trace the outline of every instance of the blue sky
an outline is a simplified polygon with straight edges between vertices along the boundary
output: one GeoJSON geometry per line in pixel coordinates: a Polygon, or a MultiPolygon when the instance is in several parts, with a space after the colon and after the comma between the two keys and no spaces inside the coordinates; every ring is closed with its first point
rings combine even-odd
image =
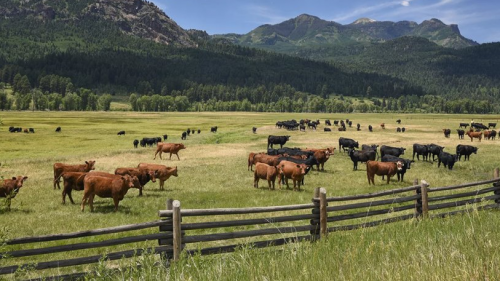
{"type": "Polygon", "coordinates": [[[425,20],[433,18],[438,18],[446,24],[458,24],[461,34],[480,43],[500,42],[500,0],[392,0],[382,1],[358,0],[247,0],[153,0],[153,2],[184,29],[195,29],[204,30],[209,34],[235,33],[244,34],[263,24],[276,24],[305,13],[316,16],[322,19],[333,21],[343,24],[348,24],[359,18],[365,17],[380,21],[395,21],[408,20],[420,23],[425,20]]]}

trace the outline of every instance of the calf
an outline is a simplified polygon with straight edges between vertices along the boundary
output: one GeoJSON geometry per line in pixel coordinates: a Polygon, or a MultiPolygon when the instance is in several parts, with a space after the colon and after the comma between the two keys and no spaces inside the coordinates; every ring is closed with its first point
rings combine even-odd
{"type": "Polygon", "coordinates": [[[448,138],[450,137],[451,131],[450,129],[442,129],[445,137],[448,138]]]}
{"type": "MultiPolygon", "coordinates": [[[[402,169],[397,171],[397,173],[398,183],[399,181],[403,182],[404,180],[404,176],[407,170],[409,170],[411,167],[411,163],[414,163],[414,161],[412,160],[402,158],[393,156],[391,155],[386,155],[380,160],[383,162],[391,162],[395,163],[399,161],[402,163],[403,163],[402,169]]],[[[384,179],[384,176],[382,176],[382,179],[384,179]]]]}
{"type": "MultiPolygon", "coordinates": [[[[270,166],[264,163],[257,163],[255,167],[254,176],[254,187],[258,189],[258,185],[259,179],[264,179],[268,181],[269,189],[270,190],[274,190],[275,188],[275,182],[276,178],[279,174],[279,170],[278,167],[274,166],[270,166]]],[[[281,190],[281,182],[279,181],[278,183],[281,190]]]]}
{"type": "Polygon", "coordinates": [[[376,175],[383,176],[387,176],[387,183],[388,185],[390,181],[390,177],[394,176],[397,172],[397,171],[401,171],[403,167],[403,163],[401,161],[393,162],[385,162],[371,161],[367,161],[366,166],[367,164],[367,176],[369,184],[370,185],[371,184],[375,185],[374,180],[374,176],[376,175]]]}
{"type": "Polygon", "coordinates": [[[114,211],[116,212],[118,207],[119,201],[123,200],[124,197],[130,188],[137,187],[135,188],[140,188],[140,184],[137,177],[132,177],[129,175],[121,176],[117,175],[113,175],[113,177],[107,177],[89,174],[85,176],[84,183],[84,194],[82,199],[81,208],[82,213],[85,205],[88,201],[91,211],[93,211],[93,202],[95,195],[104,198],[113,198],[114,204],[114,211]]]}
{"type": "Polygon", "coordinates": [[[72,204],[75,204],[72,197],[72,191],[74,190],[81,191],[79,190],[84,190],[84,179],[87,174],[87,172],[66,172],[62,174],[62,176],[64,184],[62,194],[62,204],[65,204],[65,199],[67,194],[72,204]]]}
{"type": "Polygon", "coordinates": [[[452,170],[453,167],[458,158],[456,154],[454,155],[451,154],[443,151],[442,150],[438,157],[438,167],[440,167],[440,164],[443,163],[445,168],[448,167],[449,170],[452,170]]]}
{"type": "Polygon", "coordinates": [[[2,197],[6,198],[7,202],[7,210],[10,211],[11,209],[11,201],[18,193],[23,184],[28,178],[27,176],[16,176],[18,177],[13,177],[10,179],[4,179],[0,186],[0,197],[2,197]]]}
{"type": "Polygon", "coordinates": [[[380,156],[382,157],[387,154],[392,155],[398,157],[401,155],[403,155],[406,148],[398,147],[400,148],[388,146],[382,145],[380,149],[380,156]]]}
{"type": "Polygon", "coordinates": [[[298,186],[298,191],[300,191],[300,187],[301,183],[303,180],[306,173],[307,166],[304,164],[298,164],[288,161],[281,161],[278,166],[279,170],[280,170],[279,175],[279,181],[281,181],[284,177],[287,188],[288,190],[289,188],[288,179],[292,179],[294,185],[293,190],[295,191],[296,190],[296,186],[298,186]]]}
{"type": "Polygon", "coordinates": [[[154,158],[155,160],[158,153],[161,160],[162,158],[162,154],[163,152],[167,153],[167,151],[170,155],[169,160],[171,160],[172,153],[173,154],[174,154],[178,157],[178,161],[180,158],[178,154],[179,151],[187,148],[181,143],[165,143],[159,142],[157,143],[157,147],[154,158]]]}
{"type": "Polygon", "coordinates": [[[463,139],[465,134],[465,131],[461,129],[457,129],[458,138],[461,139],[463,139]]]}
{"type": "Polygon", "coordinates": [[[463,154],[465,161],[470,160],[470,156],[472,153],[477,154],[477,152],[478,148],[473,146],[467,145],[462,145],[458,144],[456,148],[456,153],[458,157],[458,161],[460,161],[463,154]]]}
{"type": "Polygon", "coordinates": [[[370,160],[372,160],[372,161],[376,159],[376,151],[372,150],[369,150],[357,151],[353,149],[349,149],[348,153],[353,163],[353,170],[357,170],[358,161],[359,162],[366,162],[370,160]]]}
{"type": "Polygon", "coordinates": [[[94,164],[95,166],[95,161],[85,161],[85,164],[77,165],[69,165],[61,163],[56,163],[53,165],[54,175],[54,182],[53,180],[54,189],[56,189],[56,183],[59,190],[60,188],[60,182],[59,180],[62,174],[66,172],[88,172],[95,169],[94,164]]]}
{"type": "Polygon", "coordinates": [[[125,175],[136,176],[139,180],[141,186],[139,190],[139,196],[143,196],[142,189],[143,191],[145,185],[151,180],[154,184],[156,181],[156,179],[158,175],[158,171],[153,169],[143,168],[116,168],[114,174],[117,175],[125,175]]]}
{"type": "Polygon", "coordinates": [[[477,138],[479,142],[481,142],[482,136],[482,132],[479,132],[467,131],[467,134],[470,138],[472,143],[474,138],[477,138]]]}
{"type": "Polygon", "coordinates": [[[419,156],[422,155],[424,161],[427,161],[428,159],[429,150],[429,146],[415,143],[414,145],[413,143],[413,161],[415,157],[416,154],[417,156],[417,160],[419,160],[419,156]]]}
{"type": "Polygon", "coordinates": [[[116,134],[119,135],[125,135],[125,131],[121,130],[123,131],[120,131],[116,134]]]}
{"type": "Polygon", "coordinates": [[[137,168],[145,168],[151,170],[155,170],[156,172],[156,178],[159,179],[160,183],[160,190],[164,190],[164,185],[165,181],[169,179],[172,176],[178,177],[178,171],[177,166],[175,167],[168,167],[164,165],[154,164],[144,163],[140,163],[137,168]]]}
{"type": "Polygon", "coordinates": [[[139,143],[139,140],[135,139],[133,142],[134,148],[137,148],[139,143]]]}

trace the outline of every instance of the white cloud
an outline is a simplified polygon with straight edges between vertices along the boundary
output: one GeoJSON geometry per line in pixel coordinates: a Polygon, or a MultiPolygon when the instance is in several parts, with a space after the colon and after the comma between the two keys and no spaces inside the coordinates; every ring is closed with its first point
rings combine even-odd
{"type": "Polygon", "coordinates": [[[401,5],[406,7],[410,5],[410,1],[403,1],[402,0],[401,5]]]}
{"type": "Polygon", "coordinates": [[[246,5],[243,9],[258,19],[255,20],[259,23],[272,24],[274,24],[279,23],[289,19],[290,18],[286,17],[280,15],[270,8],[266,6],[256,5],[246,5]]]}
{"type": "MultiPolygon", "coordinates": [[[[338,16],[333,18],[333,21],[339,22],[343,22],[349,20],[355,20],[359,18],[360,17],[369,17],[368,13],[371,13],[382,10],[392,7],[401,5],[401,1],[389,1],[391,2],[387,2],[372,6],[361,7],[343,15],[338,16]]],[[[408,2],[410,1],[406,1],[404,2],[408,2]]]]}

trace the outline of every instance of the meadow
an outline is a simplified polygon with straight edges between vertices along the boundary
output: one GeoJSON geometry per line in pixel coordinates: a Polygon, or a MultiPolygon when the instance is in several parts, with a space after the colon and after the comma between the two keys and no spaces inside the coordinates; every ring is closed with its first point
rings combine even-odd
{"type": "MultiPolygon", "coordinates": [[[[498,122],[499,116],[493,115],[374,114],[360,114],[222,113],[148,113],[126,112],[0,112],[1,125],[0,130],[0,175],[6,178],[21,174],[30,177],[12,203],[12,209],[9,213],[2,204],[0,209],[1,237],[5,239],[35,235],[62,233],[157,220],[158,210],[164,209],[167,198],[180,199],[183,208],[211,208],[269,206],[309,203],[315,187],[325,187],[329,196],[357,194],[410,186],[414,179],[424,179],[434,187],[491,179],[494,168],[499,167],[498,139],[471,143],[479,148],[477,155],[472,154],[469,161],[459,161],[452,170],[437,167],[437,162],[416,161],[400,183],[393,179],[389,185],[376,176],[374,187],[368,185],[364,163],[356,171],[352,170],[352,162],[346,154],[338,151],[325,163],[325,171],[310,171],[300,192],[285,189],[269,191],[265,182],[261,180],[259,189],[253,188],[253,173],[247,170],[248,153],[266,151],[267,135],[291,135],[288,147],[317,148],[338,147],[338,137],[353,138],[363,144],[387,145],[407,148],[404,158],[412,159],[412,143],[434,143],[445,147],[445,151],[453,153],[457,144],[471,144],[469,137],[459,141],[456,131],[460,122],[498,122]],[[80,211],[81,192],[73,191],[76,204],[61,204],[61,190],[53,190],[53,162],[80,164],[87,160],[96,160],[96,171],[112,172],[118,167],[135,167],[139,163],[155,163],[178,167],[179,175],[166,181],[166,190],[159,191],[159,183],[148,183],[141,198],[133,188],[120,203],[118,212],[114,213],[112,200],[96,197],[94,213],[80,211]],[[132,142],[143,137],[154,137],[168,134],[167,142],[183,142],[187,148],[179,152],[180,162],[176,157],[153,160],[155,148],[134,148],[132,142]],[[303,119],[322,120],[318,130],[302,132],[275,128],[276,120],[303,119]],[[323,132],[325,119],[336,120],[349,118],[354,126],[345,132],[323,132]],[[8,126],[35,128],[35,134],[9,133],[8,126]],[[188,128],[202,131],[181,141],[181,133],[188,128]],[[446,139],[441,131],[445,128],[453,129],[451,137],[446,139]],[[397,126],[407,128],[405,133],[396,133],[397,126]],[[218,133],[210,133],[210,126],[218,126],[218,133]],[[61,126],[62,133],[54,133],[56,126],[61,126]],[[367,132],[369,123],[374,127],[374,132],[367,132]],[[354,129],[357,123],[361,123],[361,132],[354,129]],[[116,134],[121,130],[127,131],[123,137],[116,134]],[[396,124],[395,119],[402,119],[401,125],[396,124]],[[385,131],[378,124],[385,122],[385,131]],[[256,126],[256,135],[250,129],[256,126]]],[[[423,222],[410,221],[364,230],[333,234],[325,241],[313,244],[288,245],[279,249],[254,250],[244,249],[234,254],[199,258],[186,258],[168,271],[150,267],[148,273],[137,270],[126,271],[112,278],[133,278],[134,274],[148,278],[210,280],[256,280],[365,279],[424,279],[428,280],[471,279],[486,279],[500,275],[493,262],[499,255],[492,250],[500,246],[497,223],[498,212],[488,211],[448,219],[423,222]]]]}

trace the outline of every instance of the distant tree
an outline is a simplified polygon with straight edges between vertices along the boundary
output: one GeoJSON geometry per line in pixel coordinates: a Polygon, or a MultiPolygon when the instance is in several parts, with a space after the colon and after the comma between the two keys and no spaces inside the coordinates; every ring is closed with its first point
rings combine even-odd
{"type": "Polygon", "coordinates": [[[101,110],[108,111],[110,110],[112,97],[110,94],[104,94],[99,97],[98,102],[99,107],[97,107],[101,110]]]}

